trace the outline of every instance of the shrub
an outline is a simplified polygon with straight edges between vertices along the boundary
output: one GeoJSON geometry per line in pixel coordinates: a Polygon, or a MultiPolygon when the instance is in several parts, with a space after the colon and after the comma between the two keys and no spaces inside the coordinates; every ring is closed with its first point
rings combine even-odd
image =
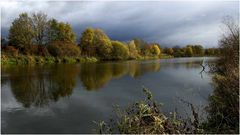
{"type": "Polygon", "coordinates": [[[97,132],[101,134],[106,134],[104,133],[110,134],[114,133],[127,134],[185,134],[202,133],[203,131],[204,130],[198,128],[198,125],[195,124],[196,119],[194,116],[194,122],[182,120],[177,118],[177,116],[175,112],[171,115],[173,116],[168,117],[162,113],[160,109],[160,105],[154,100],[152,94],[148,89],[144,88],[143,89],[143,90],[146,95],[146,96],[145,100],[140,101],[133,104],[127,108],[125,109],[120,109],[118,106],[116,109],[117,117],[116,117],[110,121],[112,122],[108,124],[103,121],[99,123],[95,122],[98,126],[97,132]]]}
{"type": "Polygon", "coordinates": [[[55,57],[47,56],[49,57],[45,57],[45,63],[55,63],[56,61],[55,57]]]}
{"type": "Polygon", "coordinates": [[[62,61],[65,63],[76,63],[78,61],[76,59],[69,57],[64,57],[62,61]]]}
{"type": "Polygon", "coordinates": [[[42,56],[48,56],[49,54],[49,53],[46,47],[41,45],[38,45],[38,48],[37,55],[42,56]]]}
{"type": "Polygon", "coordinates": [[[8,54],[10,55],[17,56],[19,51],[19,50],[12,46],[5,46],[7,47],[3,50],[8,54]]]}
{"type": "Polygon", "coordinates": [[[44,63],[44,61],[43,57],[39,56],[35,56],[35,62],[39,64],[42,63],[44,63]]]}
{"type": "MultiPolygon", "coordinates": [[[[215,65],[212,65],[211,70],[214,74],[213,81],[214,90],[212,95],[210,95],[209,100],[209,105],[207,108],[208,116],[208,120],[206,123],[205,128],[211,133],[218,133],[239,134],[239,24],[231,18],[225,18],[223,22],[226,28],[227,28],[219,42],[219,46],[222,51],[220,57],[217,61],[215,65]]],[[[214,52],[211,48],[212,53],[214,52]]]]}
{"type": "Polygon", "coordinates": [[[48,50],[51,55],[55,57],[66,57],[64,56],[71,57],[75,57],[80,55],[80,48],[75,44],[69,42],[65,42],[55,41],[51,43],[50,43],[48,47],[48,50]]]}

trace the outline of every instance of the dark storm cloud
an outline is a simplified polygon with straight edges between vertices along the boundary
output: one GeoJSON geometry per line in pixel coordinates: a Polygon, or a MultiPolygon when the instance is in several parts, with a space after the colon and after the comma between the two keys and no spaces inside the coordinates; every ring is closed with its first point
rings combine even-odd
{"type": "Polygon", "coordinates": [[[66,2],[60,1],[62,2],[4,2],[2,5],[1,21],[2,35],[6,35],[12,20],[17,17],[20,12],[34,12],[41,11],[48,14],[49,18],[55,18],[61,21],[70,23],[79,37],[82,31],[87,27],[101,28],[114,40],[128,41],[136,37],[141,38],[150,42],[159,42],[161,45],[168,46],[192,44],[201,44],[207,47],[216,46],[221,32],[220,29],[221,18],[226,15],[238,16],[238,2],[163,2],[165,1],[153,2],[80,2],[74,1],[66,2]]]}

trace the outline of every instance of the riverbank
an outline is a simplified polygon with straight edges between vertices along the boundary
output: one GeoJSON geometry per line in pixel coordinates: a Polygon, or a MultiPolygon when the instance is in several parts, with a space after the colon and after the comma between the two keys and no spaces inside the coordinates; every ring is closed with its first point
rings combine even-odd
{"type": "Polygon", "coordinates": [[[98,60],[97,58],[93,57],[61,57],[43,56],[35,56],[21,55],[15,56],[3,55],[2,53],[1,58],[1,64],[4,65],[17,65],[36,64],[46,64],[63,63],[68,63],[72,64],[76,63],[93,62],[97,62],[98,60]]]}
{"type": "MultiPolygon", "coordinates": [[[[45,56],[41,56],[23,55],[19,55],[15,56],[11,55],[1,54],[1,64],[4,65],[19,65],[36,64],[47,64],[66,63],[71,64],[80,63],[91,62],[104,61],[100,59],[95,57],[87,57],[83,56],[75,57],[61,57],[45,56]]],[[[164,59],[173,58],[173,56],[167,55],[160,55],[162,56],[157,57],[159,56],[152,57],[148,56],[144,56],[140,57],[137,59],[135,60],[149,60],[164,59]]]]}

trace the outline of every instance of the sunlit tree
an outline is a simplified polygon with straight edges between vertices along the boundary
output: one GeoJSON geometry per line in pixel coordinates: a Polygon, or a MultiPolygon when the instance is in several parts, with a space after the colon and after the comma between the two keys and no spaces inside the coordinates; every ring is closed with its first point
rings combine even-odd
{"type": "Polygon", "coordinates": [[[94,41],[93,41],[95,46],[97,47],[97,54],[100,58],[105,59],[111,59],[112,50],[113,48],[111,42],[111,41],[107,35],[105,34],[103,30],[99,29],[95,29],[94,34],[94,41]]]}
{"type": "Polygon", "coordinates": [[[112,55],[114,59],[119,59],[120,60],[127,59],[129,56],[129,51],[127,47],[128,46],[118,41],[112,41],[113,51],[112,55]]]}
{"type": "Polygon", "coordinates": [[[80,46],[82,50],[83,54],[90,56],[93,56],[97,54],[95,54],[96,52],[96,48],[93,41],[94,41],[94,29],[90,27],[88,28],[82,33],[80,41],[80,46]]]}

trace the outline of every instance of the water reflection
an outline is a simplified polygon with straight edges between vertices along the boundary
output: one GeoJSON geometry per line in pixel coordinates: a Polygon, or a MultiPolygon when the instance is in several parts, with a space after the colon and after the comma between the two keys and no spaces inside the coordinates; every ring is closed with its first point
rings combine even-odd
{"type": "Polygon", "coordinates": [[[88,90],[97,90],[101,88],[106,85],[109,81],[115,78],[120,78],[126,75],[129,75],[135,78],[140,76],[146,73],[151,72],[156,72],[160,70],[160,64],[159,62],[147,63],[142,63],[139,61],[126,61],[128,62],[108,63],[86,64],[81,65],[81,67],[80,78],[84,87],[88,90]]]}
{"type": "Polygon", "coordinates": [[[82,85],[86,90],[93,91],[98,90],[106,85],[111,80],[115,78],[120,78],[126,75],[136,78],[146,73],[151,72],[156,72],[160,70],[160,63],[159,61],[148,63],[143,63],[139,61],[127,61],[125,62],[118,62],[94,63],[89,63],[78,65],[59,65],[37,66],[30,66],[6,67],[2,67],[2,72],[4,73],[1,78],[3,83],[9,81],[12,92],[18,102],[22,103],[24,107],[28,108],[32,106],[43,107],[41,106],[47,105],[53,101],[58,101],[62,97],[70,96],[73,92],[73,90],[76,85],[77,77],[79,77],[81,81],[82,85]]]}
{"type": "MultiPolygon", "coordinates": [[[[202,67],[200,66],[202,63],[203,62],[205,64],[209,63],[213,63],[215,62],[215,58],[209,58],[205,60],[204,58],[177,58],[173,59],[168,59],[162,60],[161,64],[167,64],[167,65],[169,68],[178,69],[183,67],[187,69],[197,69],[202,67]]],[[[201,71],[200,69],[199,73],[201,71]]]]}
{"type": "MultiPolygon", "coordinates": [[[[36,106],[41,107],[48,104],[52,101],[58,101],[62,97],[71,96],[76,85],[77,77],[81,81],[82,85],[86,90],[90,91],[94,91],[99,90],[108,84],[109,80],[120,78],[124,76],[130,76],[134,78],[137,78],[147,73],[152,72],[156,72],[160,71],[160,61],[126,61],[122,62],[114,62],[92,63],[87,63],[76,65],[70,65],[64,64],[60,65],[30,66],[18,66],[2,67],[2,77],[1,75],[2,85],[8,82],[10,83],[10,87],[17,101],[23,104],[23,106],[27,108],[32,106],[36,106]]],[[[164,66],[170,67],[176,69],[180,68],[183,66],[188,69],[199,68],[200,66],[201,60],[197,61],[196,60],[190,61],[189,60],[185,61],[169,62],[170,60],[166,60],[161,63],[164,66]]]]}
{"type": "MultiPolygon", "coordinates": [[[[188,107],[177,101],[176,96],[192,103],[197,106],[206,105],[208,95],[213,91],[210,84],[210,77],[206,74],[202,80],[199,73],[202,69],[199,63],[204,58],[192,59],[183,58],[179,59],[173,59],[146,61],[103,62],[99,63],[71,65],[17,66],[2,66],[1,71],[1,96],[2,132],[5,133],[92,133],[92,128],[95,126],[92,121],[108,120],[109,115],[113,115],[112,105],[117,104],[121,106],[127,106],[131,103],[143,99],[141,87],[143,85],[150,89],[158,102],[163,103],[162,110],[167,113],[173,111],[177,108],[180,116],[184,117],[188,107]]],[[[187,112],[189,115],[192,112],[187,112]]]]}
{"type": "MultiPolygon", "coordinates": [[[[41,67],[24,66],[3,68],[2,70],[6,73],[8,73],[9,77],[10,86],[13,94],[18,102],[22,103],[24,107],[28,108],[32,106],[36,106],[41,107],[48,104],[52,101],[56,101],[61,97],[69,96],[71,95],[76,84],[76,77],[80,69],[75,66],[67,65],[56,66],[56,65],[51,67],[47,67],[39,68],[41,67]]],[[[3,77],[2,80],[4,80],[3,77]]]]}

